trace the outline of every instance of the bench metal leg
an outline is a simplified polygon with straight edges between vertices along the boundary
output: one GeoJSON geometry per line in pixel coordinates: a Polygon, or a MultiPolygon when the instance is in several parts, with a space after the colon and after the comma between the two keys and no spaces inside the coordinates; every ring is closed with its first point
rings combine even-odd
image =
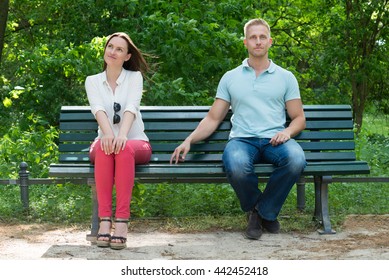
{"type": "Polygon", "coordinates": [[[337,233],[331,228],[331,224],[329,215],[328,198],[328,186],[332,181],[332,176],[314,176],[315,194],[315,205],[314,218],[322,224],[324,230],[317,230],[321,234],[332,234],[337,233]]]}
{"type": "Polygon", "coordinates": [[[29,177],[28,164],[25,162],[21,162],[19,167],[20,169],[19,173],[20,187],[20,191],[21,199],[24,211],[29,209],[29,177]]]}
{"type": "Polygon", "coordinates": [[[297,186],[297,208],[300,210],[304,210],[305,208],[306,199],[305,198],[305,177],[303,176],[302,175],[296,184],[297,186]]]}
{"type": "Polygon", "coordinates": [[[99,228],[98,208],[97,196],[95,183],[94,185],[94,182],[89,184],[91,187],[92,208],[91,228],[91,233],[86,236],[87,241],[89,241],[93,243],[95,243],[99,228]]]}

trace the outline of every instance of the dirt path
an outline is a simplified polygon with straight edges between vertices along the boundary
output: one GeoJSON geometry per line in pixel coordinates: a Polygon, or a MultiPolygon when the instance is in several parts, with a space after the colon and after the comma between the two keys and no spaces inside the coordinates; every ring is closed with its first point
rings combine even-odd
{"type": "Polygon", "coordinates": [[[23,225],[8,225],[0,224],[0,260],[21,260],[46,259],[63,260],[78,259],[85,260],[89,259],[98,260],[108,259],[113,260],[158,260],[162,259],[175,260],[186,260],[190,259],[205,260],[231,260],[235,259],[244,260],[264,259],[273,260],[336,260],[340,259],[363,260],[389,260],[389,215],[378,216],[368,215],[366,216],[351,216],[346,219],[341,231],[334,235],[320,235],[316,232],[306,234],[298,233],[264,234],[258,242],[244,239],[241,232],[234,232],[214,231],[205,233],[185,234],[179,234],[150,230],[143,230],[139,232],[129,232],[128,239],[128,248],[118,251],[96,247],[84,239],[89,230],[69,227],[55,227],[43,224],[23,225]]]}

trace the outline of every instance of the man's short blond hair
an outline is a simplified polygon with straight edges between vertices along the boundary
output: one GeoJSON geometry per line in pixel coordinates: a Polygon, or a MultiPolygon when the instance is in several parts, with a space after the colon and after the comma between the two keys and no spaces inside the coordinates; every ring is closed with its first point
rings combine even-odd
{"type": "Polygon", "coordinates": [[[262,25],[266,27],[268,29],[269,33],[269,37],[271,37],[270,34],[271,32],[269,24],[263,19],[259,19],[261,18],[257,19],[252,19],[247,22],[244,26],[244,35],[246,39],[246,37],[247,31],[249,27],[256,25],[262,25]]]}

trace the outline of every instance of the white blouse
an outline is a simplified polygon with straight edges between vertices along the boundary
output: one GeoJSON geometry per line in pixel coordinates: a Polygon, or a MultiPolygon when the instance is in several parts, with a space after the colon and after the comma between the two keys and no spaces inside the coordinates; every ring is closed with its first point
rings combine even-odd
{"type": "MultiPolygon", "coordinates": [[[[130,71],[123,68],[121,73],[116,82],[117,86],[114,94],[107,80],[105,71],[95,75],[87,76],[85,83],[85,87],[91,110],[94,115],[99,111],[105,112],[108,117],[112,129],[115,136],[118,135],[123,118],[124,111],[128,111],[134,114],[135,118],[131,128],[126,139],[150,141],[144,132],[144,125],[140,111],[140,105],[143,89],[143,78],[141,72],[137,71],[130,71]],[[122,120],[118,123],[113,125],[114,107],[114,102],[121,104],[121,110],[117,113],[122,120]]],[[[97,138],[101,138],[103,134],[99,126],[97,138]]]]}

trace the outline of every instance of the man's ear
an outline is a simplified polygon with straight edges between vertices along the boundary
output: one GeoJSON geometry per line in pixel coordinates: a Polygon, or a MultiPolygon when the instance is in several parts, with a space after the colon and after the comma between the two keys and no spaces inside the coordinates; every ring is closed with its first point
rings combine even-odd
{"type": "Polygon", "coordinates": [[[244,44],[247,49],[247,42],[246,37],[243,41],[244,44]]]}

